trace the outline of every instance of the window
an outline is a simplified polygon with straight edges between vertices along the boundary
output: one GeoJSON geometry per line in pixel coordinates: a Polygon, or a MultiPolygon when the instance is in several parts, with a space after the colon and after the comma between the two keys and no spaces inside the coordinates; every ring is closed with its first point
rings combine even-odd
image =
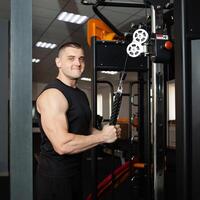
{"type": "Polygon", "coordinates": [[[169,82],[168,85],[168,119],[169,121],[174,120],[175,120],[176,116],[175,115],[175,82],[173,81],[174,82],[169,82]]]}
{"type": "Polygon", "coordinates": [[[168,119],[167,124],[168,122],[167,131],[167,144],[168,148],[176,148],[176,122],[175,103],[175,81],[173,80],[171,81],[169,81],[167,85],[167,107],[168,105],[167,113],[167,117],[168,119]]]}
{"type": "Polygon", "coordinates": [[[103,99],[102,94],[97,94],[97,114],[101,116],[103,116],[103,99]]]}

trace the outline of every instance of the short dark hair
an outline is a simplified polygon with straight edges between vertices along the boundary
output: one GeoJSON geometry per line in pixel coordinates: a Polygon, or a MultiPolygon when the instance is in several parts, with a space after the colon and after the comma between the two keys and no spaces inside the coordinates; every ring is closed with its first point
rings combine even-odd
{"type": "Polygon", "coordinates": [[[58,49],[58,55],[60,51],[67,47],[71,47],[81,49],[83,49],[82,45],[77,42],[66,42],[62,44],[58,49]]]}

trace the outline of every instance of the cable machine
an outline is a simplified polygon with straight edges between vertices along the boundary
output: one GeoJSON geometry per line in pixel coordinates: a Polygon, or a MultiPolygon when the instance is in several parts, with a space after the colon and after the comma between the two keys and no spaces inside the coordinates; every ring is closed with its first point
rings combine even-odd
{"type": "MultiPolygon", "coordinates": [[[[92,46],[94,58],[93,63],[94,68],[93,71],[93,102],[97,102],[97,82],[98,84],[97,73],[99,71],[106,71],[110,70],[115,71],[123,71],[124,65],[122,58],[123,56],[125,61],[126,59],[126,54],[125,50],[128,43],[116,41],[106,41],[96,40],[96,37],[92,37],[92,46]],[[115,64],[112,64],[114,60],[115,64]],[[113,55],[111,56],[110,51],[113,55]]],[[[148,73],[147,66],[147,60],[148,59],[140,57],[142,58],[131,59],[127,59],[126,66],[126,71],[133,71],[138,72],[142,71],[144,73],[148,73]]],[[[110,124],[116,124],[116,122],[120,106],[122,96],[123,96],[121,85],[121,82],[118,88],[117,93],[115,93],[115,99],[113,103],[113,108],[111,117],[110,122],[110,124]]],[[[96,154],[95,150],[93,150],[92,155],[93,159],[92,160],[92,166],[93,180],[96,180],[97,176],[96,171],[96,154]]],[[[95,116],[97,115],[97,111],[96,104],[94,104],[93,107],[94,124],[93,124],[96,128],[97,126],[95,116]]],[[[95,188],[93,188],[93,195],[95,195],[95,188]]],[[[140,115],[142,116],[145,114],[143,113],[140,115]]],[[[96,195],[98,196],[98,192],[97,191],[96,195]]],[[[144,113],[144,109],[140,109],[143,111],[144,113]]],[[[93,183],[93,186],[95,186],[95,183],[93,183]]]]}
{"type": "MultiPolygon", "coordinates": [[[[164,181],[166,140],[165,139],[166,134],[165,85],[165,72],[164,65],[170,61],[171,50],[173,45],[169,39],[168,31],[165,27],[163,20],[163,10],[172,8],[172,4],[169,4],[169,0],[160,1],[152,0],[145,0],[143,4],[130,2],[110,2],[103,0],[99,0],[94,3],[84,0],[81,2],[86,5],[92,5],[94,11],[101,20],[93,19],[88,22],[88,26],[93,27],[88,30],[88,44],[92,47],[93,53],[93,125],[97,127],[96,122],[97,106],[96,108],[97,96],[97,72],[108,70],[126,72],[138,72],[138,76],[140,81],[139,88],[139,126],[138,130],[139,134],[140,156],[140,164],[143,163],[144,169],[143,178],[143,182],[141,194],[143,193],[142,199],[148,200],[152,199],[159,200],[164,200],[164,181]],[[121,33],[98,9],[99,6],[133,7],[138,8],[151,8],[151,13],[150,24],[139,25],[130,33],[121,33]],[[152,89],[152,105],[150,102],[150,89],[152,89]],[[150,141],[152,136],[153,142],[150,141]]],[[[122,92],[122,81],[120,80],[118,89],[116,92],[113,104],[113,109],[110,121],[110,124],[116,124],[116,120],[118,116],[120,107],[122,92]]],[[[93,193],[91,199],[99,199],[98,192],[96,170],[96,154],[95,149],[92,152],[93,193]]],[[[128,163],[132,166],[132,162],[128,163]]]]}

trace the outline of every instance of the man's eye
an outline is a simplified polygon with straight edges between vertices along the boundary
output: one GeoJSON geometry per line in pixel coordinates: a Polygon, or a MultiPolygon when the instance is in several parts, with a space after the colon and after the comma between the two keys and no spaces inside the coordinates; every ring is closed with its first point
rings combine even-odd
{"type": "Polygon", "coordinates": [[[78,59],[81,61],[79,62],[84,62],[86,60],[83,58],[78,59]]]}
{"type": "Polygon", "coordinates": [[[73,57],[69,57],[68,60],[73,61],[75,59],[73,57]]]}

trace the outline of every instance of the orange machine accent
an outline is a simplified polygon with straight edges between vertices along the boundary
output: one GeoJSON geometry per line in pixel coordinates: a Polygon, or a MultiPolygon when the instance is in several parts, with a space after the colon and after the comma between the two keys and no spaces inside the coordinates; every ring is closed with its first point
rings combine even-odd
{"type": "Polygon", "coordinates": [[[144,169],[145,168],[145,164],[143,163],[133,163],[133,167],[139,169],[144,169]]]}
{"type": "Polygon", "coordinates": [[[117,119],[117,123],[124,123],[128,124],[129,123],[129,119],[125,117],[122,117],[117,119]]]}
{"type": "Polygon", "coordinates": [[[173,43],[170,41],[166,41],[164,45],[166,49],[171,50],[173,47],[173,43]]]}
{"type": "MultiPolygon", "coordinates": [[[[129,122],[129,118],[123,117],[121,118],[119,118],[117,119],[117,123],[126,124],[130,123],[129,122]]],[[[132,125],[137,128],[138,128],[138,117],[139,116],[135,115],[132,120],[132,125]]]]}
{"type": "Polygon", "coordinates": [[[87,42],[90,47],[91,45],[91,39],[92,37],[96,37],[99,40],[115,40],[113,39],[117,36],[116,35],[104,22],[99,19],[90,19],[89,21],[88,19],[87,26],[87,42]]]}

